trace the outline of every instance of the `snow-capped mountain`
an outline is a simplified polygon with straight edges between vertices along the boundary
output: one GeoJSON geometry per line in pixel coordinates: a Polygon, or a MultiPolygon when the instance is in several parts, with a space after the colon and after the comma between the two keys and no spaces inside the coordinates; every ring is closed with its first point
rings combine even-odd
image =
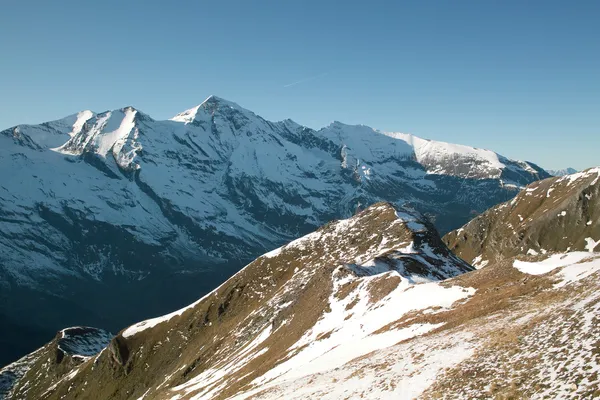
{"type": "Polygon", "coordinates": [[[140,322],[121,330],[104,349],[85,361],[70,364],[47,357],[46,346],[18,362],[26,372],[13,382],[8,392],[13,398],[44,400],[95,399],[194,400],[249,399],[355,399],[578,398],[598,397],[600,362],[597,352],[600,336],[597,321],[600,310],[600,253],[589,251],[546,254],[506,257],[477,271],[448,251],[428,220],[411,210],[393,208],[389,203],[377,203],[347,220],[331,222],[320,229],[259,257],[209,294],[186,307],[163,316],[140,322]]]}
{"type": "Polygon", "coordinates": [[[573,174],[579,171],[576,170],[576,169],[569,167],[568,168],[556,170],[546,170],[550,175],[555,176],[563,176],[573,174]]]}
{"type": "Polygon", "coordinates": [[[430,216],[442,233],[462,225],[473,215],[514,196],[520,187],[549,175],[532,163],[510,160],[490,151],[420,139],[410,135],[381,132],[365,126],[350,126],[337,122],[317,131],[299,125],[290,120],[270,122],[228,100],[211,97],[201,104],[166,121],[158,121],[132,107],[101,113],[84,111],[60,120],[32,126],[22,125],[0,132],[0,222],[0,317],[5,325],[19,328],[2,330],[0,341],[10,345],[2,356],[5,362],[23,353],[59,327],[74,325],[97,325],[112,330],[136,320],[186,304],[199,295],[209,291],[255,257],[331,220],[351,216],[356,210],[380,200],[406,204],[430,216]]]}

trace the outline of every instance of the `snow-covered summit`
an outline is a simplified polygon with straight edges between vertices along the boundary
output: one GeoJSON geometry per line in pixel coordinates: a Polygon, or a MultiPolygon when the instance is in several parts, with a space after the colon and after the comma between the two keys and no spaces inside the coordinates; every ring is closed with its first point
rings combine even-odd
{"type": "MultiPolygon", "coordinates": [[[[303,134],[295,139],[312,142],[316,139],[332,141],[334,145],[353,154],[359,164],[366,165],[374,158],[378,160],[392,156],[404,159],[413,159],[423,166],[428,174],[457,176],[462,178],[491,179],[501,179],[516,186],[523,186],[530,180],[515,178],[514,174],[523,175],[523,169],[528,175],[545,173],[542,169],[531,163],[511,160],[492,151],[444,142],[423,139],[411,134],[381,131],[364,125],[349,125],[336,121],[317,131],[302,126],[289,119],[279,122],[272,123],[233,102],[212,95],[200,104],[182,112],[167,121],[155,121],[132,107],[97,114],[88,110],[44,125],[44,129],[38,129],[34,126],[20,126],[13,128],[15,137],[26,133],[29,140],[42,148],[49,147],[64,154],[79,155],[87,151],[106,157],[111,151],[120,167],[131,168],[133,160],[153,134],[157,136],[170,132],[177,134],[190,133],[195,129],[186,125],[194,124],[209,134],[219,134],[220,147],[236,148],[243,145],[244,140],[238,135],[268,134],[274,130],[279,137],[303,134]],[[146,122],[152,121],[147,137],[139,139],[139,120],[143,117],[146,122]],[[169,124],[169,122],[183,123],[184,127],[169,124]],[[53,135],[48,134],[49,127],[53,135]],[[127,148],[122,152],[124,144],[127,148]]],[[[378,171],[366,166],[373,174],[378,171]]]]}
{"type": "Polygon", "coordinates": [[[186,123],[190,123],[195,120],[196,116],[200,110],[205,110],[206,112],[211,114],[215,112],[220,108],[228,108],[236,110],[243,112],[250,112],[249,110],[245,110],[236,103],[223,99],[214,95],[211,95],[204,101],[200,104],[182,112],[170,119],[173,121],[186,123]]]}
{"type": "Polygon", "coordinates": [[[502,157],[493,151],[455,144],[425,139],[410,134],[389,132],[383,133],[396,139],[402,140],[411,146],[418,162],[428,166],[428,172],[435,174],[446,174],[459,176],[470,173],[480,177],[499,178],[506,165],[501,162],[502,157]],[[461,161],[470,163],[469,170],[465,171],[461,161]]]}

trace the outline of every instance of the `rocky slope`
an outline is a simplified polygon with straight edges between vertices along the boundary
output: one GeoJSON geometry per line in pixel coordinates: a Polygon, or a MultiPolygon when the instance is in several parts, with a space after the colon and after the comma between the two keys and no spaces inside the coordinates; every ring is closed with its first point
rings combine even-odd
{"type": "Polygon", "coordinates": [[[444,241],[453,252],[468,262],[478,267],[519,255],[535,255],[549,252],[588,251],[600,250],[600,168],[592,168],[581,172],[532,183],[510,201],[494,207],[475,218],[463,227],[449,233],[444,237],[444,241]]]}
{"type": "Polygon", "coordinates": [[[199,293],[206,293],[262,253],[309,232],[331,220],[350,217],[356,210],[383,199],[398,205],[408,204],[426,214],[443,233],[464,224],[471,216],[516,195],[518,187],[549,175],[531,163],[512,161],[490,151],[420,139],[410,135],[379,132],[365,126],[349,126],[336,122],[316,132],[291,121],[269,122],[229,101],[213,97],[167,121],[157,121],[132,107],[96,114],[88,110],[61,120],[33,126],[22,125],[0,132],[0,171],[9,171],[0,177],[0,317],[4,329],[0,334],[0,364],[23,354],[61,327],[73,325],[101,326],[111,330],[191,302],[199,293]]]}
{"type": "Polygon", "coordinates": [[[47,379],[36,379],[36,386],[32,389],[31,377],[38,376],[38,368],[33,368],[18,383],[11,394],[18,398],[59,398],[71,392],[82,398],[164,398],[172,394],[212,396],[223,398],[248,386],[253,380],[316,372],[327,369],[409,337],[422,334],[438,327],[433,324],[423,324],[408,331],[387,326],[414,310],[429,308],[435,313],[470,295],[470,289],[442,286],[437,281],[472,270],[470,266],[450,253],[430,224],[409,210],[396,211],[390,204],[381,203],[367,209],[351,219],[330,223],[317,231],[261,256],[208,295],[187,307],[167,315],[138,323],[120,332],[106,349],[96,357],[61,374],[52,372],[47,379]]]}
{"type": "Polygon", "coordinates": [[[50,363],[48,378],[38,379],[39,368],[33,368],[11,388],[13,398],[58,399],[284,399],[410,398],[433,399],[477,398],[594,398],[600,395],[600,254],[591,251],[529,255],[508,257],[476,271],[451,254],[427,222],[409,210],[396,211],[388,204],[378,204],[347,220],[336,222],[257,259],[210,294],[187,307],[167,315],[135,324],[120,332],[101,353],[68,371],[54,372],[58,368],[50,363]]]}

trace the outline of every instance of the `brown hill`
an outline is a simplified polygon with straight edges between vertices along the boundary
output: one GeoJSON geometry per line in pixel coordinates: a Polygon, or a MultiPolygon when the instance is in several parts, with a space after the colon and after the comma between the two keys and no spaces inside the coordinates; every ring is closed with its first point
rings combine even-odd
{"type": "Polygon", "coordinates": [[[530,254],[531,255],[580,250],[585,251],[597,248],[594,239],[600,240],[600,168],[593,168],[585,171],[562,177],[550,178],[530,184],[512,200],[492,208],[474,219],[461,228],[453,231],[444,236],[444,241],[453,252],[468,262],[478,267],[518,255],[530,254]]]}
{"type": "MultiPolygon", "coordinates": [[[[122,331],[100,355],[62,374],[50,373],[47,379],[35,379],[35,391],[30,380],[40,372],[35,368],[19,381],[13,392],[15,396],[26,398],[61,398],[78,387],[76,398],[137,398],[146,393],[147,398],[164,398],[174,388],[186,395],[202,394],[222,398],[244,389],[255,379],[300,353],[310,344],[297,346],[300,341],[320,341],[325,344],[324,352],[338,346],[352,347],[353,343],[335,334],[342,323],[350,328],[341,333],[357,340],[371,335],[408,311],[424,306],[442,307],[468,295],[468,290],[423,285],[422,299],[415,295],[421,290],[412,291],[405,297],[416,304],[396,304],[385,300],[393,291],[406,292],[416,282],[436,282],[473,269],[447,250],[431,224],[409,210],[397,211],[386,202],[368,208],[351,219],[331,223],[315,232],[260,257],[210,294],[188,307],[168,315],[139,323],[122,331]],[[382,318],[372,322],[368,317],[377,309],[382,318]],[[316,334],[315,327],[324,320],[333,325],[322,327],[316,334]],[[442,293],[441,299],[426,295],[442,293]],[[219,368],[228,373],[213,373],[219,368]]],[[[43,367],[47,370],[58,370],[51,362],[43,367]]],[[[356,352],[356,357],[364,354],[368,349],[356,352]]],[[[400,339],[391,336],[393,344],[400,339]]]]}

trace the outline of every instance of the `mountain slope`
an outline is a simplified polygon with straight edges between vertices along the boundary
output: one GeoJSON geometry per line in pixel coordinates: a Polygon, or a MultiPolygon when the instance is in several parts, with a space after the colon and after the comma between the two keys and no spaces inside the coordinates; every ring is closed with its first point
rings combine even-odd
{"type": "Polygon", "coordinates": [[[210,294],[183,309],[156,319],[141,322],[121,331],[104,351],[82,364],[51,379],[35,380],[35,389],[29,389],[35,369],[17,382],[11,394],[19,398],[54,399],[247,399],[448,398],[594,398],[599,396],[600,344],[600,253],[584,252],[556,253],[549,257],[535,256],[510,257],[475,271],[447,251],[428,222],[408,210],[395,211],[388,205],[379,203],[349,220],[332,223],[279,249],[263,255],[210,294]]]}
{"type": "MultiPolygon", "coordinates": [[[[0,178],[0,301],[0,318],[32,334],[22,340],[0,333],[0,342],[7,342],[10,349],[33,349],[39,337],[49,335],[64,326],[79,325],[101,326],[110,330],[191,302],[198,294],[208,292],[260,254],[311,231],[329,221],[351,216],[356,210],[384,199],[398,205],[408,204],[429,216],[443,233],[462,224],[474,214],[515,195],[519,187],[548,175],[534,164],[511,161],[490,151],[424,140],[408,135],[383,133],[364,126],[349,126],[337,122],[316,132],[290,121],[269,122],[229,101],[212,96],[203,103],[167,121],[158,121],[131,107],[97,114],[87,110],[58,121],[32,126],[19,126],[0,132],[0,171],[11,171],[0,178]]],[[[0,364],[23,353],[5,351],[0,353],[0,364]]]]}
{"type": "Polygon", "coordinates": [[[575,174],[552,178],[530,184],[512,200],[492,208],[474,219],[460,229],[450,232],[444,237],[444,241],[454,253],[475,266],[481,266],[518,255],[530,254],[535,255],[549,252],[588,251],[600,250],[597,246],[600,240],[600,168],[592,168],[575,174]]]}
{"type": "Polygon", "coordinates": [[[10,392],[14,385],[23,378],[31,382],[23,390],[21,396],[28,396],[29,390],[36,391],[37,384],[46,380],[59,380],[72,370],[97,354],[110,343],[112,336],[109,332],[99,329],[87,327],[74,327],[60,330],[54,339],[45,346],[0,370],[0,399],[15,398],[10,392]]]}
{"type": "Polygon", "coordinates": [[[330,223],[319,230],[258,258],[210,294],[183,309],[161,317],[141,322],[122,331],[100,355],[81,366],[63,385],[52,379],[43,382],[37,391],[25,393],[27,379],[21,380],[15,389],[15,396],[61,397],[68,388],[87,381],[85,391],[78,391],[78,395],[107,398],[136,398],[146,393],[147,398],[163,398],[174,390],[183,394],[222,397],[245,386],[265,373],[282,377],[297,374],[307,374],[346,362],[353,358],[412,336],[422,334],[439,326],[425,323],[416,330],[405,331],[386,328],[387,333],[376,332],[413,310],[432,307],[434,312],[470,295],[469,289],[439,286],[438,281],[473,269],[448,252],[431,225],[412,212],[395,210],[387,203],[372,206],[351,219],[330,223]],[[47,396],[40,395],[53,387],[47,396]]]}

